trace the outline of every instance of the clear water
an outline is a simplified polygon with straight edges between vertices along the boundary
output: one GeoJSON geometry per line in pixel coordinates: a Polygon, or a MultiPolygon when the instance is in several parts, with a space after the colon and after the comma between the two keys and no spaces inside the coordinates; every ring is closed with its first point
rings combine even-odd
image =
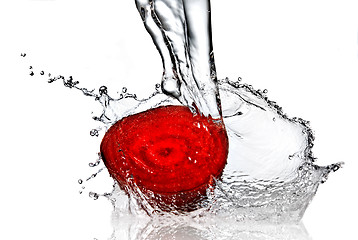
{"type": "Polygon", "coordinates": [[[221,112],[220,101],[218,92],[212,40],[211,33],[211,27],[210,0],[204,0],[197,1],[185,0],[176,1],[168,0],[136,0],[136,6],[145,26],[160,54],[162,59],[163,67],[162,88],[165,93],[176,98],[182,103],[195,111],[194,105],[198,108],[200,112],[206,116],[210,115],[214,118],[220,118],[221,112]]]}
{"type": "MultiPolygon", "coordinates": [[[[276,103],[268,99],[265,91],[258,91],[249,85],[227,79],[217,81],[211,38],[210,1],[206,0],[198,1],[136,0],[136,5],[144,24],[161,56],[163,64],[163,75],[161,84],[157,84],[154,91],[145,99],[139,99],[124,88],[118,98],[111,98],[106,87],[101,87],[98,93],[78,86],[78,81],[60,76],[49,76],[49,82],[62,81],[66,87],[82,91],[84,95],[95,98],[104,108],[100,116],[94,118],[100,126],[90,131],[91,136],[103,135],[107,129],[118,120],[126,116],[164,105],[186,105],[196,112],[197,108],[202,115],[223,118],[229,137],[229,152],[228,161],[221,179],[217,181],[216,187],[207,191],[208,198],[201,209],[188,213],[163,212],[147,204],[144,197],[138,199],[126,194],[115,184],[112,192],[104,194],[89,192],[90,197],[97,199],[102,196],[108,198],[114,205],[113,217],[114,231],[112,239],[120,239],[123,235],[130,239],[172,239],[179,233],[182,237],[189,233],[191,239],[229,239],[233,234],[245,240],[245,235],[250,235],[250,239],[297,239],[283,233],[292,227],[261,227],[257,230],[253,224],[251,230],[233,229],[231,223],[269,222],[280,223],[298,223],[321,183],[325,182],[330,172],[338,170],[343,164],[338,163],[323,167],[316,165],[312,151],[314,136],[308,122],[302,119],[288,117],[276,103]]],[[[100,168],[95,174],[84,180],[88,182],[104,169],[100,168]]],[[[97,167],[100,162],[99,158],[91,167],[97,167]]],[[[305,235],[305,231],[301,229],[298,235],[305,235]]],[[[84,181],[80,178],[79,183],[83,185],[84,181]]],[[[31,77],[35,73],[31,70],[31,77]]]]}

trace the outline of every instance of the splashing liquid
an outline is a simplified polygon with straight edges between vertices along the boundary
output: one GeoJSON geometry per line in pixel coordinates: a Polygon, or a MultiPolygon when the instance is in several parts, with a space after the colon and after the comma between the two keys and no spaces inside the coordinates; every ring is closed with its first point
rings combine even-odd
{"type": "MultiPolygon", "coordinates": [[[[289,118],[277,104],[267,98],[266,91],[255,90],[252,86],[237,81],[235,82],[228,79],[218,80],[217,86],[221,97],[223,117],[229,139],[229,156],[222,177],[216,181],[215,187],[207,190],[207,198],[200,209],[183,214],[197,221],[209,220],[213,217],[227,220],[231,219],[237,222],[263,221],[274,222],[298,222],[302,217],[307,207],[317,191],[318,186],[326,181],[330,172],[337,171],[343,164],[338,163],[322,167],[315,164],[315,158],[312,152],[314,137],[308,121],[298,118],[289,118]]],[[[102,105],[103,110],[100,116],[93,118],[104,125],[95,130],[96,134],[105,131],[120,119],[131,115],[162,106],[181,105],[178,100],[162,92],[159,84],[148,98],[139,99],[124,88],[119,98],[115,99],[108,95],[107,87],[102,86],[97,94],[93,91],[78,87],[78,82],[62,76],[50,78],[50,83],[61,79],[66,87],[79,90],[85,95],[92,97],[102,105]]],[[[150,215],[152,217],[178,215],[177,211],[164,212],[148,203],[145,195],[138,190],[128,195],[115,183],[112,193],[95,196],[104,196],[111,200],[115,208],[113,216],[133,216],[142,217],[150,215]]]]}
{"type": "MultiPolygon", "coordinates": [[[[315,165],[312,150],[314,137],[308,122],[298,118],[289,118],[275,102],[270,101],[263,92],[254,90],[251,86],[226,79],[218,81],[218,85],[223,107],[223,116],[229,139],[229,155],[223,175],[216,183],[216,188],[208,190],[208,197],[206,207],[187,214],[191,216],[213,215],[228,218],[233,218],[237,221],[257,221],[294,222],[299,221],[316,192],[319,184],[325,182],[330,172],[338,170],[341,166],[341,162],[323,167],[315,165]]],[[[171,105],[180,105],[178,101],[156,90],[148,99],[138,100],[133,97],[123,97],[119,99],[113,99],[103,93],[98,97],[105,109],[99,119],[109,126],[124,117],[156,107],[171,105]],[[130,105],[129,109],[124,107],[130,105]]],[[[143,214],[143,206],[149,215],[157,214],[158,210],[145,203],[145,196],[142,196],[145,205],[138,204],[135,198],[129,200],[131,207],[120,201],[114,201],[118,211],[130,214],[143,214]]],[[[112,193],[113,199],[123,194],[117,185],[112,193]]],[[[160,212],[165,215],[170,213],[160,212]]]]}
{"type": "MultiPolygon", "coordinates": [[[[211,116],[217,119],[223,118],[229,137],[230,146],[228,160],[222,178],[218,180],[214,189],[210,189],[208,193],[212,198],[207,205],[211,213],[228,215],[237,219],[251,219],[260,220],[276,218],[280,220],[299,220],[315,193],[319,183],[324,181],[330,171],[338,169],[341,164],[336,164],[326,167],[319,167],[313,164],[314,158],[311,150],[314,138],[307,121],[297,118],[291,119],[287,117],[275,103],[268,100],[264,92],[255,91],[252,87],[227,80],[217,81],[211,36],[210,0],[195,1],[185,0],[179,1],[157,0],[137,0],[136,5],[146,29],[151,36],[162,58],[163,68],[162,89],[165,94],[175,98],[184,105],[196,109],[205,116],[211,116]]],[[[159,94],[153,96],[137,105],[136,109],[144,110],[154,107],[174,104],[171,98],[163,99],[157,99],[159,94]]],[[[148,214],[158,210],[145,205],[148,214]]]]}
{"type": "MultiPolygon", "coordinates": [[[[49,78],[49,83],[61,79],[66,87],[77,89],[87,96],[94,97],[103,107],[102,115],[93,118],[105,125],[91,131],[91,136],[98,136],[98,132],[105,130],[122,118],[154,108],[171,105],[185,105],[193,111],[198,110],[200,114],[218,119],[223,119],[229,139],[229,153],[224,172],[213,188],[207,190],[207,198],[201,208],[184,214],[188,219],[209,220],[212,216],[239,221],[297,222],[301,219],[307,207],[314,196],[320,183],[325,182],[330,172],[338,170],[343,164],[338,163],[323,167],[317,166],[312,151],[314,137],[308,122],[302,119],[288,117],[276,103],[268,99],[265,91],[258,91],[249,85],[227,79],[218,81],[216,76],[211,37],[210,14],[210,2],[206,0],[198,1],[137,0],[136,4],[145,26],[161,56],[164,68],[162,82],[148,98],[140,100],[124,88],[119,98],[115,99],[109,96],[106,86],[101,87],[98,94],[78,86],[78,82],[61,76],[49,78]]],[[[154,218],[159,215],[170,216],[178,212],[164,212],[148,204],[145,194],[125,194],[116,183],[113,192],[105,195],[113,202],[115,207],[114,216],[150,216],[154,218]]]]}

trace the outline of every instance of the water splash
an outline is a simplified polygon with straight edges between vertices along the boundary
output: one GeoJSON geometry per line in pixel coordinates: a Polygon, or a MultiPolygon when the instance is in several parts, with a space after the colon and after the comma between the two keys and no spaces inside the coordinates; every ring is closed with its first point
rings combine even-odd
{"type": "MultiPolygon", "coordinates": [[[[155,208],[146,202],[145,194],[131,194],[127,195],[115,184],[112,193],[103,195],[110,199],[118,215],[157,216],[185,215],[190,218],[197,218],[214,216],[233,220],[237,222],[261,221],[276,222],[299,222],[315,194],[320,184],[326,181],[330,173],[336,171],[342,167],[342,163],[337,163],[326,166],[318,166],[312,151],[314,139],[314,135],[308,121],[296,117],[290,118],[276,102],[269,100],[267,96],[267,90],[256,90],[250,85],[227,79],[217,81],[221,97],[224,122],[226,126],[229,138],[229,153],[227,165],[222,176],[216,183],[216,187],[208,190],[208,198],[201,209],[188,213],[182,214],[175,211],[168,213],[155,208]]],[[[66,87],[80,90],[84,95],[92,97],[101,104],[103,108],[101,114],[93,119],[104,125],[95,130],[104,132],[121,118],[153,108],[168,105],[182,105],[179,101],[163,93],[157,84],[154,92],[146,99],[138,99],[135,94],[128,93],[125,87],[117,100],[108,95],[107,87],[100,87],[98,93],[78,87],[78,81],[74,81],[72,77],[58,76],[50,79],[49,83],[60,79],[66,87]]],[[[100,162],[100,158],[94,163],[89,164],[96,167],[100,162]]]]}
{"type": "MultiPolygon", "coordinates": [[[[230,145],[228,162],[221,179],[217,182],[217,186],[213,192],[209,191],[209,207],[187,214],[192,215],[221,215],[229,218],[233,218],[237,221],[259,220],[281,222],[296,222],[301,219],[308,205],[315,194],[320,183],[325,182],[330,172],[337,171],[343,164],[338,163],[323,167],[316,165],[312,151],[314,136],[308,122],[299,118],[289,118],[275,102],[269,100],[264,92],[254,90],[251,86],[237,82],[232,82],[227,79],[219,82],[219,87],[222,100],[224,121],[228,132],[230,145]]],[[[174,100],[161,93],[155,93],[150,98],[143,100],[136,100],[133,108],[124,114],[116,116],[114,121],[129,114],[133,114],[153,107],[176,104],[174,100]]],[[[145,205],[147,214],[156,214],[159,209],[152,209],[149,205],[145,205]]],[[[105,105],[120,105],[121,100],[111,100],[105,105]]],[[[113,115],[106,115],[106,108],[101,116],[107,120],[113,115]]],[[[138,207],[134,212],[141,212],[138,207]]]]}
{"type": "MultiPolygon", "coordinates": [[[[184,105],[191,107],[192,103],[198,107],[199,111],[205,115],[222,116],[228,133],[230,143],[228,161],[221,178],[217,182],[215,188],[208,191],[209,203],[204,205],[199,214],[211,214],[220,215],[240,221],[245,220],[298,221],[302,218],[304,212],[315,193],[319,184],[325,181],[330,171],[341,167],[341,162],[327,167],[320,167],[314,164],[315,159],[312,152],[314,136],[309,126],[309,122],[299,118],[289,118],[276,103],[269,100],[266,96],[267,90],[257,91],[248,85],[226,79],[217,82],[211,37],[210,0],[197,1],[137,0],[136,5],[145,26],[161,56],[164,70],[162,82],[163,92],[176,98],[184,105]]],[[[140,102],[129,114],[168,104],[178,104],[167,98],[156,100],[159,93],[146,100],[144,106],[140,102]]],[[[160,211],[147,204],[141,204],[147,214],[152,215],[160,211]]],[[[142,203],[146,201],[145,194],[139,194],[142,203]]],[[[126,116],[117,115],[116,120],[126,116]]],[[[108,114],[107,120],[115,115],[108,114]]],[[[198,214],[192,212],[188,215],[198,214]]]]}
{"type": "MultiPolygon", "coordinates": [[[[222,116],[228,133],[230,145],[228,161],[221,178],[217,179],[215,188],[208,189],[207,196],[200,209],[187,213],[165,212],[150,205],[146,200],[146,196],[138,189],[135,194],[125,194],[115,182],[112,193],[100,194],[90,191],[88,195],[95,200],[101,197],[107,197],[114,205],[114,225],[119,226],[117,220],[136,221],[135,225],[129,225],[127,230],[115,228],[113,239],[118,236],[116,230],[128,235],[128,239],[157,239],[163,236],[174,236],[178,232],[192,232],[197,238],[214,239],[229,239],[237,230],[230,228],[230,223],[265,222],[299,222],[320,185],[325,182],[332,171],[337,171],[343,164],[338,163],[323,167],[316,165],[312,151],[314,136],[308,121],[298,118],[289,118],[278,105],[266,97],[267,90],[259,91],[250,86],[239,81],[234,82],[227,79],[217,81],[211,40],[210,5],[208,0],[201,1],[202,5],[195,6],[199,1],[167,1],[137,0],[136,4],[145,25],[162,57],[164,71],[161,85],[156,85],[153,93],[147,99],[139,99],[125,88],[117,99],[108,94],[108,89],[104,86],[100,87],[98,92],[79,87],[79,82],[70,77],[48,75],[48,82],[62,81],[65,87],[78,90],[85,95],[93,98],[102,105],[103,109],[100,115],[92,118],[102,125],[90,131],[91,136],[98,136],[121,118],[150,109],[167,105],[186,105],[194,110],[196,105],[202,114],[215,117],[222,116]],[[189,9],[190,2],[197,8],[189,9]]],[[[104,168],[100,168],[97,172],[90,176],[85,181],[93,180],[104,168]]],[[[272,232],[268,235],[273,239],[285,239],[272,232]]],[[[98,166],[101,159],[97,159],[90,167],[98,166]]],[[[265,233],[259,233],[257,239],[265,239],[265,233]]],[[[246,230],[236,234],[244,238],[246,230]]],[[[79,182],[83,189],[84,182],[81,178],[79,182]]],[[[35,74],[30,66],[30,76],[35,74]]],[[[43,70],[39,75],[46,75],[43,70]]]]}

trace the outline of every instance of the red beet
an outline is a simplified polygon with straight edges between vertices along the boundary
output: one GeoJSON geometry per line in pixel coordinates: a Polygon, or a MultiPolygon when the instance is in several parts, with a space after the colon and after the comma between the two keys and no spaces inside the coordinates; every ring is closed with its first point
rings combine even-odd
{"type": "Polygon", "coordinates": [[[181,106],[166,106],[153,109],[123,118],[113,125],[106,133],[101,144],[101,152],[103,160],[111,176],[119,183],[120,187],[129,193],[138,193],[137,188],[141,191],[149,203],[159,207],[163,210],[179,210],[188,211],[196,208],[205,195],[208,187],[213,185],[213,178],[219,178],[225,166],[228,152],[228,140],[224,125],[199,115],[193,115],[187,107],[181,106]]]}

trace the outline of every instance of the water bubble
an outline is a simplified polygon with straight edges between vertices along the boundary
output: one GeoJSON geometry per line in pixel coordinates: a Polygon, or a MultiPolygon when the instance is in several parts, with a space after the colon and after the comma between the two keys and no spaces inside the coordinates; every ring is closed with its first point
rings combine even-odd
{"type": "Polygon", "coordinates": [[[41,70],[40,75],[44,75],[44,71],[42,71],[41,70]]]}
{"type": "Polygon", "coordinates": [[[126,93],[127,92],[127,88],[125,87],[122,88],[122,93],[126,93]]]}
{"type": "Polygon", "coordinates": [[[34,72],[32,70],[29,75],[32,76],[34,76],[34,72]]]}
{"type": "Polygon", "coordinates": [[[80,178],[78,181],[79,184],[82,184],[83,182],[82,178],[81,180],[80,178]]]}
{"type": "Polygon", "coordinates": [[[25,57],[26,55],[26,53],[21,53],[20,55],[21,57],[25,57]]]}

